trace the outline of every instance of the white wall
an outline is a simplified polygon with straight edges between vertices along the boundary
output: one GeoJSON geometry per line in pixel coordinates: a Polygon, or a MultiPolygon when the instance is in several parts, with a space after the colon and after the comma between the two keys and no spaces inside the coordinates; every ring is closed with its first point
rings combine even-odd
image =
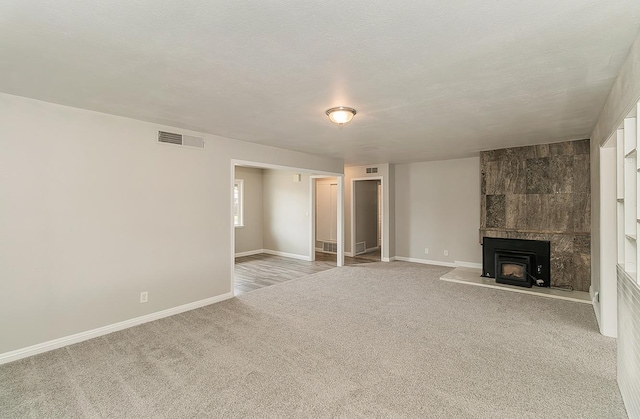
{"type": "Polygon", "coordinates": [[[243,179],[243,227],[235,227],[235,254],[239,253],[255,251],[263,249],[263,173],[262,169],[236,166],[235,173],[235,179],[243,179]]]}
{"type": "MultiPolygon", "coordinates": [[[[600,249],[602,244],[600,235],[601,211],[606,212],[606,208],[601,208],[600,181],[600,149],[619,126],[640,99],[640,33],[633,44],[610,93],[591,136],[592,226],[592,247],[592,286],[601,289],[601,300],[599,305],[595,305],[593,309],[601,311],[596,317],[600,320],[612,315],[611,310],[616,308],[616,302],[612,300],[617,298],[618,342],[618,383],[630,417],[640,417],[640,393],[638,383],[629,380],[637,373],[640,356],[640,322],[637,317],[640,310],[638,300],[640,293],[635,284],[620,283],[626,279],[622,274],[617,281],[618,294],[604,293],[604,288],[616,283],[616,277],[611,274],[611,267],[601,266],[601,258],[600,249]],[[609,272],[607,276],[601,276],[601,272],[609,272]]],[[[606,325],[601,321],[600,326],[603,333],[612,334],[610,330],[606,330],[606,325]]]]}
{"type": "Polygon", "coordinates": [[[264,249],[299,256],[310,259],[310,243],[311,239],[310,232],[310,176],[302,173],[300,182],[294,182],[294,172],[275,170],[263,170],[263,201],[264,249]]]}
{"type": "Polygon", "coordinates": [[[480,203],[480,178],[479,157],[471,158],[395,165],[395,233],[396,258],[404,258],[435,261],[452,264],[456,261],[471,263],[481,263],[481,247],[479,243],[480,203]],[[429,248],[429,253],[425,255],[425,248],[429,248]],[[448,250],[448,256],[444,256],[444,250],[448,250]]]}
{"type": "Polygon", "coordinates": [[[337,173],[344,169],[341,161],[216,137],[105,114],[61,106],[0,93],[0,354],[9,351],[212,297],[228,295],[231,291],[232,231],[231,212],[232,158],[337,173]],[[206,150],[159,144],[156,140],[159,129],[206,137],[206,150]],[[149,303],[139,304],[140,291],[149,291],[149,303]]]}

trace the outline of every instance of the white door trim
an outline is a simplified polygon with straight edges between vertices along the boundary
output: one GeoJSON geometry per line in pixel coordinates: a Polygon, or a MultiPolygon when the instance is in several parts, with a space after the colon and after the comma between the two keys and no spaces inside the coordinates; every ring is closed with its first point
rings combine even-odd
{"type": "Polygon", "coordinates": [[[338,187],[337,194],[337,266],[339,267],[344,266],[344,175],[311,175],[310,178],[311,187],[310,212],[310,223],[311,235],[310,250],[312,257],[311,261],[315,260],[315,245],[316,237],[315,233],[316,211],[316,180],[326,178],[336,178],[338,187]]]}
{"type": "Polygon", "coordinates": [[[600,180],[599,201],[600,211],[599,230],[600,234],[599,253],[600,258],[599,275],[599,286],[598,295],[591,289],[593,303],[601,333],[606,336],[617,337],[617,274],[616,270],[617,258],[617,230],[616,219],[617,215],[616,202],[616,144],[615,137],[612,142],[608,142],[604,147],[599,147],[600,159],[599,175],[600,180]]]}
{"type": "Polygon", "coordinates": [[[381,261],[390,261],[384,259],[385,241],[386,238],[384,233],[387,222],[384,211],[385,203],[385,182],[383,176],[372,176],[370,177],[360,177],[351,179],[351,203],[350,207],[351,213],[351,229],[350,227],[351,238],[350,242],[352,254],[355,256],[355,247],[356,239],[355,235],[356,231],[355,222],[355,182],[359,181],[380,180],[382,189],[382,195],[383,203],[380,215],[382,219],[381,239],[381,261]]]}

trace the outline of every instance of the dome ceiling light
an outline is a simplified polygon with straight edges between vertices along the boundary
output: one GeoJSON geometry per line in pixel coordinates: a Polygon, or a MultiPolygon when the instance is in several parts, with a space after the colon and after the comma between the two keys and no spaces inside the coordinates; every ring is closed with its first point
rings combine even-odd
{"type": "Polygon", "coordinates": [[[335,124],[340,128],[349,123],[353,118],[356,114],[356,110],[349,107],[340,106],[338,107],[330,108],[325,112],[331,122],[335,124]]]}

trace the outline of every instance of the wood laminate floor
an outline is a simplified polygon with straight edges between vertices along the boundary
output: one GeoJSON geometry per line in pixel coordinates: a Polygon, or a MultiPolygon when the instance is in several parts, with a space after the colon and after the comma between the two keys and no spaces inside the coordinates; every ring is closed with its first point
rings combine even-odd
{"type": "MultiPolygon", "coordinates": [[[[308,275],[330,269],[335,268],[337,258],[335,254],[316,252],[316,260],[312,262],[265,254],[240,257],[235,259],[235,291],[236,295],[308,275]]],[[[380,250],[353,257],[345,257],[345,265],[353,265],[380,261],[380,250]]]]}

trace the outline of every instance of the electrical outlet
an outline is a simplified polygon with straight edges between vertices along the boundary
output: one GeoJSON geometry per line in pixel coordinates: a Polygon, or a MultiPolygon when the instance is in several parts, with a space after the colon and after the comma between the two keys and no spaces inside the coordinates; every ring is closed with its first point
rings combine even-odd
{"type": "Polygon", "coordinates": [[[429,253],[429,249],[427,248],[424,249],[425,254],[428,254],[429,253]]]}
{"type": "Polygon", "coordinates": [[[444,256],[448,256],[449,254],[448,250],[444,250],[444,256]]]}
{"type": "Polygon", "coordinates": [[[140,303],[144,303],[148,302],[148,292],[146,291],[140,293],[140,303]]]}

